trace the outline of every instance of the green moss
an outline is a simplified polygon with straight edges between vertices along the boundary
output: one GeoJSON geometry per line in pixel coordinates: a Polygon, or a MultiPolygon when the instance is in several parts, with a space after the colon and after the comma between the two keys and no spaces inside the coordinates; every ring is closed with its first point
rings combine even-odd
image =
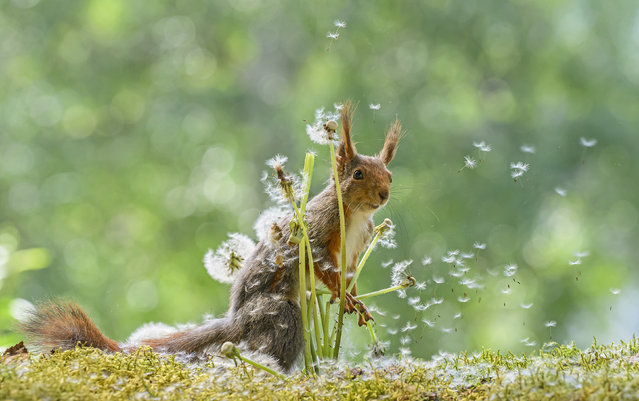
{"type": "Polygon", "coordinates": [[[0,364],[0,399],[32,400],[41,399],[88,400],[161,399],[165,400],[198,399],[225,399],[295,400],[302,399],[332,400],[336,399],[357,400],[385,398],[407,400],[440,399],[503,399],[522,398],[534,400],[556,399],[594,399],[632,397],[639,393],[639,342],[634,338],[627,343],[594,346],[583,351],[573,346],[546,345],[544,349],[533,355],[516,355],[485,350],[472,356],[466,354],[444,355],[429,361],[388,359],[355,368],[342,364],[323,366],[323,374],[316,377],[292,376],[285,381],[247,366],[229,367],[229,361],[215,357],[204,363],[182,363],[173,356],[159,355],[148,349],[141,349],[132,354],[107,354],[94,349],[84,348],[42,356],[30,355],[26,361],[4,360],[0,364]]]}

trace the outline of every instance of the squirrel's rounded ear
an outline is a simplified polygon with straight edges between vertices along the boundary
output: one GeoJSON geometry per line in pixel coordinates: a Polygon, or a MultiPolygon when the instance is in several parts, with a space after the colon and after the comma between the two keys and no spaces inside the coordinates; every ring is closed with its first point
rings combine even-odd
{"type": "Polygon", "coordinates": [[[342,161],[348,161],[354,158],[356,154],[355,146],[352,143],[350,134],[352,123],[352,118],[354,107],[351,101],[348,100],[342,104],[341,114],[342,136],[340,143],[338,153],[345,159],[342,161]]]}
{"type": "Polygon", "coordinates": [[[402,129],[401,124],[397,118],[391,125],[387,134],[384,145],[380,153],[379,157],[385,165],[388,165],[392,160],[394,156],[400,139],[402,135],[402,129]]]}

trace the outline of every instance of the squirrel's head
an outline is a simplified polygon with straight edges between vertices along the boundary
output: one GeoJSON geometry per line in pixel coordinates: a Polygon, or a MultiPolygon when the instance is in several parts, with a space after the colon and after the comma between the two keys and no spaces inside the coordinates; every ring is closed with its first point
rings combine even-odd
{"type": "Polygon", "coordinates": [[[392,180],[392,174],[387,167],[393,158],[401,135],[401,123],[397,120],[391,125],[386,136],[384,145],[379,154],[374,156],[361,155],[357,153],[350,134],[352,122],[353,107],[350,102],[346,102],[341,110],[342,137],[337,154],[337,162],[338,172],[343,201],[346,207],[352,211],[358,211],[373,212],[387,203],[390,195],[390,187],[392,180]]]}

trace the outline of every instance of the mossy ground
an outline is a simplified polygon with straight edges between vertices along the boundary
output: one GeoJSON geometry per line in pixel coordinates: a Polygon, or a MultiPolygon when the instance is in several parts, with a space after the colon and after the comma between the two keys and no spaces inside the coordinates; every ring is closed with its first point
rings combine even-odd
{"type": "Polygon", "coordinates": [[[533,355],[504,354],[487,351],[472,356],[464,354],[439,356],[431,361],[384,359],[356,367],[340,364],[323,366],[323,374],[312,378],[297,374],[284,381],[248,366],[228,367],[228,362],[216,357],[205,362],[193,363],[178,362],[175,357],[157,354],[148,349],[141,349],[132,354],[107,354],[91,348],[84,348],[42,356],[32,355],[10,359],[3,357],[0,361],[0,399],[31,400],[41,399],[90,400],[164,399],[169,400],[198,399],[240,399],[285,400],[309,399],[330,400],[398,399],[403,400],[446,399],[618,399],[639,397],[639,341],[634,338],[627,342],[601,346],[596,344],[585,350],[570,346],[547,346],[533,355]]]}

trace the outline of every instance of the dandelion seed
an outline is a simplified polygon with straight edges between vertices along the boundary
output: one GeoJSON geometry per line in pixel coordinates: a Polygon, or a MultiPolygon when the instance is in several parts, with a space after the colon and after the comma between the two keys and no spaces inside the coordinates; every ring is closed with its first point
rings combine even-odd
{"type": "Polygon", "coordinates": [[[381,104],[371,104],[370,103],[369,108],[372,110],[376,111],[381,109],[381,104]]]}
{"type": "Polygon", "coordinates": [[[527,337],[521,340],[521,342],[526,346],[536,346],[536,342],[529,339],[529,337],[527,337]]]}
{"type": "Polygon", "coordinates": [[[402,289],[403,290],[397,290],[396,293],[398,297],[398,298],[403,299],[407,297],[407,295],[406,291],[402,289]]]}
{"type": "Polygon", "coordinates": [[[524,175],[524,171],[518,170],[516,170],[511,172],[511,177],[514,179],[516,179],[524,175]]]}
{"type": "Polygon", "coordinates": [[[499,274],[498,271],[490,269],[486,269],[486,271],[489,275],[493,276],[497,276],[499,274]]]}
{"type": "Polygon", "coordinates": [[[454,256],[450,255],[448,256],[443,256],[442,259],[443,262],[446,263],[450,264],[455,263],[457,258],[454,256]]]}
{"type": "Polygon", "coordinates": [[[463,297],[461,296],[457,298],[458,302],[463,303],[465,303],[469,301],[471,299],[467,296],[465,296],[463,297]]]}
{"type": "Polygon", "coordinates": [[[456,249],[456,250],[447,251],[447,255],[450,256],[454,256],[459,255],[460,251],[456,249]]]}
{"type": "Polygon", "coordinates": [[[515,162],[517,163],[511,162],[510,164],[510,168],[515,170],[519,170],[525,172],[527,172],[530,166],[529,164],[521,162],[515,162]]]}
{"type": "Polygon", "coordinates": [[[392,318],[395,320],[399,319],[401,316],[400,314],[395,314],[397,315],[393,315],[392,318]]]}
{"type": "Polygon", "coordinates": [[[407,322],[405,326],[401,329],[402,332],[411,331],[417,328],[417,327],[416,323],[415,325],[411,324],[411,322],[407,322]]]}
{"type": "Polygon", "coordinates": [[[471,286],[471,285],[475,284],[475,280],[467,278],[465,278],[460,281],[459,282],[460,285],[467,286],[471,286]]]}
{"type": "Polygon", "coordinates": [[[527,153],[534,154],[536,150],[534,146],[526,145],[522,145],[520,148],[521,151],[525,153],[527,153]]]}
{"type": "Polygon", "coordinates": [[[453,318],[456,319],[457,319],[461,318],[462,314],[460,311],[459,313],[455,314],[453,318]]]}
{"type": "Polygon", "coordinates": [[[585,147],[587,148],[594,147],[597,143],[597,139],[593,138],[589,139],[583,138],[585,137],[580,137],[580,144],[585,147]]]}
{"type": "Polygon", "coordinates": [[[473,247],[477,249],[482,250],[486,249],[486,244],[484,243],[475,242],[473,245],[473,247]]]}
{"type": "Polygon", "coordinates": [[[578,258],[578,259],[571,261],[569,259],[569,265],[580,265],[582,263],[581,259],[578,258]]]}
{"type": "Polygon", "coordinates": [[[457,270],[451,270],[449,273],[449,275],[453,277],[458,278],[462,277],[465,273],[463,271],[457,270]]]}
{"type": "Polygon", "coordinates": [[[464,156],[464,166],[458,170],[458,173],[462,171],[464,168],[473,169],[477,166],[477,161],[473,159],[470,156],[466,155],[468,156],[464,156]]]}
{"type": "Polygon", "coordinates": [[[430,327],[434,327],[435,323],[426,319],[422,319],[422,322],[428,326],[430,327]]]}
{"type": "Polygon", "coordinates": [[[437,305],[443,303],[443,298],[432,298],[430,301],[432,304],[437,305]]]}
{"type": "Polygon", "coordinates": [[[417,304],[419,305],[415,305],[414,308],[417,311],[424,311],[428,309],[431,305],[432,304],[417,304]]]}
{"type": "Polygon", "coordinates": [[[258,240],[267,243],[272,246],[277,245],[272,242],[276,239],[272,238],[271,231],[273,224],[277,224],[287,216],[288,212],[281,207],[271,207],[263,211],[256,220],[253,226],[258,240]]]}
{"type": "Polygon", "coordinates": [[[460,255],[462,259],[470,259],[474,257],[475,256],[474,253],[463,253],[460,255]]]}
{"type": "Polygon", "coordinates": [[[279,166],[279,167],[283,167],[284,165],[288,159],[288,157],[286,156],[280,155],[278,154],[272,158],[268,160],[267,159],[266,165],[273,169],[274,169],[279,166]]]}
{"type": "Polygon", "coordinates": [[[389,329],[391,328],[387,329],[388,334],[392,335],[396,335],[398,333],[398,329],[389,329]]]}
{"type": "Polygon", "coordinates": [[[482,142],[473,142],[473,146],[479,149],[480,151],[485,152],[490,152],[491,150],[491,146],[486,144],[485,141],[480,141],[482,142]]]}
{"type": "Polygon", "coordinates": [[[429,256],[424,256],[422,260],[421,261],[422,265],[425,266],[430,265],[432,262],[432,258],[429,256]]]}
{"type": "Polygon", "coordinates": [[[407,301],[409,305],[413,306],[419,303],[421,299],[419,298],[421,297],[409,297],[407,301]]]}
{"type": "Polygon", "coordinates": [[[381,264],[383,268],[387,268],[388,267],[394,263],[394,260],[392,259],[389,260],[381,263],[381,264]]]}
{"type": "Polygon", "coordinates": [[[516,264],[510,264],[512,265],[507,265],[504,270],[504,274],[506,277],[510,277],[516,274],[518,268],[516,264]]]}
{"type": "Polygon", "coordinates": [[[512,290],[511,288],[505,288],[507,289],[502,289],[501,292],[502,294],[509,295],[511,294],[512,290]]]}
{"type": "Polygon", "coordinates": [[[414,287],[415,290],[420,290],[418,291],[425,290],[426,286],[426,283],[424,282],[417,282],[414,287]]]}
{"type": "Polygon", "coordinates": [[[334,26],[336,26],[338,28],[346,28],[347,25],[346,22],[338,19],[334,21],[334,26]]]}
{"type": "MultiPolygon", "coordinates": [[[[411,342],[411,338],[408,336],[402,336],[400,339],[400,344],[402,345],[406,345],[410,343],[411,342]]],[[[403,328],[402,331],[404,331],[403,328]]]]}
{"type": "Polygon", "coordinates": [[[622,289],[616,288],[610,288],[610,292],[614,295],[616,295],[620,294],[621,290],[622,289]]]}
{"type": "Polygon", "coordinates": [[[232,283],[237,273],[242,267],[242,262],[251,256],[255,248],[255,243],[248,237],[239,233],[228,234],[229,239],[221,243],[216,251],[209,250],[203,260],[204,265],[207,271],[212,278],[222,283],[232,283]]]}
{"type": "Polygon", "coordinates": [[[575,253],[574,255],[579,258],[584,258],[590,255],[588,251],[580,251],[576,252],[575,253]]]}
{"type": "Polygon", "coordinates": [[[544,326],[549,328],[556,327],[557,322],[552,320],[550,321],[546,321],[544,324],[544,326]]]}
{"type": "Polygon", "coordinates": [[[526,309],[530,309],[533,305],[533,303],[526,304],[522,303],[520,305],[521,308],[526,309]]]}
{"type": "Polygon", "coordinates": [[[453,332],[454,330],[454,328],[442,328],[441,331],[448,334],[453,332]]]}
{"type": "Polygon", "coordinates": [[[412,353],[412,351],[408,348],[404,347],[400,347],[399,350],[401,354],[402,357],[409,357],[412,353]]]}
{"type": "Polygon", "coordinates": [[[444,277],[434,276],[433,277],[433,281],[437,284],[441,284],[445,282],[445,281],[444,277]]]}
{"type": "Polygon", "coordinates": [[[382,317],[386,315],[386,312],[379,308],[378,306],[374,305],[369,305],[368,308],[370,312],[375,313],[380,316],[382,316],[382,317]]]}
{"type": "Polygon", "coordinates": [[[338,39],[340,34],[337,32],[328,32],[327,34],[327,38],[334,39],[332,40],[336,40],[338,39]]]}
{"type": "Polygon", "coordinates": [[[557,186],[554,190],[557,194],[563,197],[565,197],[567,195],[567,191],[565,189],[558,187],[557,186]]]}

